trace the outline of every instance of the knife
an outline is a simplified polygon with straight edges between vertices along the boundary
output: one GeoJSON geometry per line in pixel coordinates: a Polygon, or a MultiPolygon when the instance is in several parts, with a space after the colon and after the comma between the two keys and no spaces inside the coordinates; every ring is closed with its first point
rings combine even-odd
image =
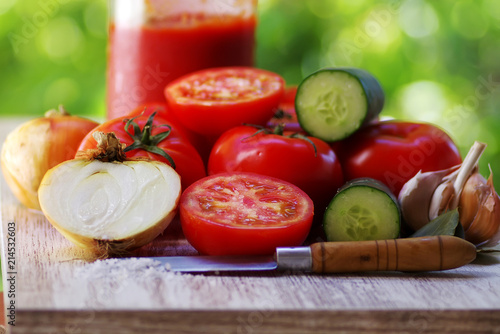
{"type": "Polygon", "coordinates": [[[476,247],[471,243],[455,236],[431,236],[423,237],[368,241],[329,242],[320,242],[304,247],[278,247],[274,256],[188,256],[154,257],[172,271],[197,273],[196,272],[253,271],[284,270],[320,273],[335,273],[377,271],[433,271],[453,269],[472,262],[476,257],[476,247]]]}

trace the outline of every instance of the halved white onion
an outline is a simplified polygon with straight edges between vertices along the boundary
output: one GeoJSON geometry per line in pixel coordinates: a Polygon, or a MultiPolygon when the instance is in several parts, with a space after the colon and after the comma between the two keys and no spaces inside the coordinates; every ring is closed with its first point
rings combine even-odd
{"type": "Polygon", "coordinates": [[[150,242],[164,230],[175,216],[181,192],[180,176],[169,166],[161,162],[141,160],[129,160],[122,162],[102,162],[98,160],[75,159],[64,162],[49,170],[42,180],[39,190],[39,199],[42,210],[50,223],[68,239],[79,246],[92,249],[101,254],[115,254],[137,248],[150,242]]]}

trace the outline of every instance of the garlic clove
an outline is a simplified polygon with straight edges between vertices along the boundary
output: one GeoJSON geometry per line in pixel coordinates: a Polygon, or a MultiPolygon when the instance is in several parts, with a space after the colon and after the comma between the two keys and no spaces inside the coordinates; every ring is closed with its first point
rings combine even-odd
{"type": "Polygon", "coordinates": [[[465,232],[466,239],[478,246],[485,247],[495,246],[500,240],[500,199],[493,186],[493,175],[491,172],[486,184],[475,188],[480,190],[476,193],[479,200],[477,213],[465,232]]]}
{"type": "Polygon", "coordinates": [[[461,165],[457,175],[454,181],[455,196],[453,197],[452,208],[457,208],[458,204],[462,189],[463,189],[465,184],[468,179],[478,168],[479,159],[483,153],[487,146],[486,144],[481,142],[475,141],[471,148],[468,152],[461,165]]]}
{"type": "Polygon", "coordinates": [[[488,190],[487,182],[485,178],[480,174],[476,171],[469,177],[465,184],[460,197],[458,206],[460,215],[460,221],[464,229],[467,230],[473,221],[478,212],[480,206],[481,198],[481,194],[488,190]]]}
{"type": "Polygon", "coordinates": [[[423,172],[419,171],[414,177],[407,182],[405,184],[401,190],[398,198],[401,208],[402,216],[405,223],[406,224],[415,231],[418,230],[430,221],[428,213],[433,193],[436,188],[442,181],[443,177],[449,173],[453,168],[451,169],[443,170],[432,172],[423,172]]]}
{"type": "Polygon", "coordinates": [[[450,210],[457,208],[452,206],[452,202],[455,195],[455,190],[453,184],[457,176],[459,171],[457,170],[443,178],[441,183],[436,187],[434,191],[429,205],[429,209],[427,213],[429,221],[434,219],[444,212],[450,210]]]}

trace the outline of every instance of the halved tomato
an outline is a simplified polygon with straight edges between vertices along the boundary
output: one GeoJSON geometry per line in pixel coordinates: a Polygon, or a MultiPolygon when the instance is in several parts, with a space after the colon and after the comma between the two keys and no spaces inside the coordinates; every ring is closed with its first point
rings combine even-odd
{"type": "Polygon", "coordinates": [[[194,183],[183,192],[180,202],[180,218],[183,232],[186,238],[194,248],[202,254],[215,255],[257,255],[274,254],[276,247],[283,246],[298,246],[304,242],[310,230],[313,218],[313,203],[307,194],[294,185],[279,179],[252,173],[222,173],[200,179],[194,183]]]}
{"type": "Polygon", "coordinates": [[[265,125],[266,121],[272,117],[279,104],[284,92],[284,80],[278,74],[260,69],[248,67],[225,67],[202,70],[192,73],[177,79],[168,84],[165,89],[165,96],[169,107],[183,125],[191,130],[201,134],[217,136],[232,127],[245,123],[265,125]]]}

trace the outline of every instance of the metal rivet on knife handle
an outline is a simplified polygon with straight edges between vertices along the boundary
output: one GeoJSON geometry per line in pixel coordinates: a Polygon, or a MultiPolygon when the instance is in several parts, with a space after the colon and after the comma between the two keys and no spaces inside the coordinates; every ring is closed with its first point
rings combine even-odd
{"type": "Polygon", "coordinates": [[[476,256],[476,249],[474,245],[460,238],[452,236],[429,236],[431,237],[408,238],[372,241],[348,242],[332,242],[316,243],[311,245],[312,259],[312,271],[318,273],[330,273],[372,271],[429,271],[453,269],[472,262],[476,256]]]}

